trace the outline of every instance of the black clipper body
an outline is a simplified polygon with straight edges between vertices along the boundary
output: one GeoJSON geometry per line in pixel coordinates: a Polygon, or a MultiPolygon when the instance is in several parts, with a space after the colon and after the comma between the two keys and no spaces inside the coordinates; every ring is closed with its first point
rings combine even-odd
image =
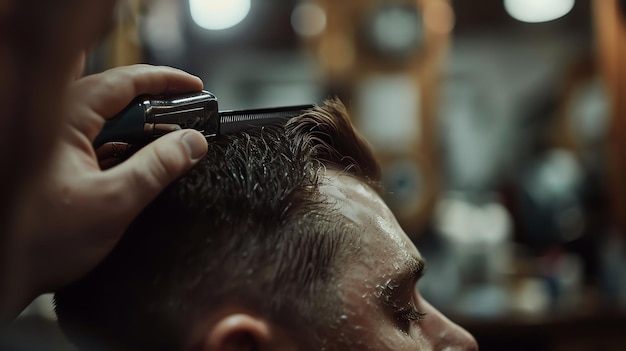
{"type": "Polygon", "coordinates": [[[206,90],[172,97],[140,97],[134,100],[120,113],[106,122],[101,132],[94,141],[93,146],[97,148],[107,142],[123,142],[137,146],[144,145],[155,139],[175,130],[186,129],[195,129],[201,132],[207,139],[218,135],[232,133],[278,121],[285,121],[300,114],[313,107],[313,105],[306,105],[235,111],[219,111],[216,96],[206,90]]]}

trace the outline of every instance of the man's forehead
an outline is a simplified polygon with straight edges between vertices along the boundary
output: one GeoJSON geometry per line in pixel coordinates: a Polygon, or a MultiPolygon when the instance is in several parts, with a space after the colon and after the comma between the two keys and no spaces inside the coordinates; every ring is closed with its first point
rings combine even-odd
{"type": "Polygon", "coordinates": [[[369,311],[374,305],[376,311],[382,311],[381,307],[397,300],[399,291],[412,291],[412,287],[417,278],[423,273],[424,262],[416,248],[401,228],[391,211],[375,190],[362,181],[349,175],[334,171],[326,171],[321,180],[320,193],[327,198],[337,211],[355,224],[359,247],[356,255],[344,266],[343,283],[339,285],[339,293],[348,315],[362,316],[361,321],[351,320],[352,323],[367,323],[383,318],[381,314],[374,317],[369,313],[380,313],[369,311]]]}
{"type": "Polygon", "coordinates": [[[378,194],[368,185],[362,181],[350,175],[334,170],[326,170],[321,177],[321,181],[319,189],[321,194],[327,197],[341,212],[344,215],[355,223],[360,225],[364,218],[372,218],[380,216],[393,215],[378,194]]]}
{"type": "Polygon", "coordinates": [[[382,250],[393,256],[401,255],[403,259],[409,256],[419,256],[419,254],[398,223],[392,212],[375,190],[364,182],[348,174],[333,170],[326,170],[322,177],[319,190],[321,194],[325,196],[338,213],[345,217],[356,225],[360,234],[359,240],[363,243],[370,242],[377,245],[377,250],[382,250]]]}

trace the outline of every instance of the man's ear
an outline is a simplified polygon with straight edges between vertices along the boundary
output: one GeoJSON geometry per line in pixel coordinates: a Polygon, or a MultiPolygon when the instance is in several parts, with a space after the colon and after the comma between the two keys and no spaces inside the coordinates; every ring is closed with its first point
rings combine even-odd
{"type": "Polygon", "coordinates": [[[243,313],[234,314],[228,315],[218,321],[207,333],[203,344],[202,351],[254,351],[266,349],[266,346],[273,342],[270,323],[265,320],[243,313]]]}

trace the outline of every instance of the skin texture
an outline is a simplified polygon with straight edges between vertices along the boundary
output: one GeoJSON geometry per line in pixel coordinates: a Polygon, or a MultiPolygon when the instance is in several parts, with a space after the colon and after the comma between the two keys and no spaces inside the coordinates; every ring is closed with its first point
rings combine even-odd
{"type": "Polygon", "coordinates": [[[394,216],[377,193],[371,188],[353,177],[330,170],[326,172],[324,184],[320,189],[321,193],[327,196],[339,212],[355,223],[357,232],[361,234],[354,259],[346,264],[342,274],[338,279],[338,289],[344,309],[337,322],[339,329],[343,331],[338,335],[342,350],[477,350],[477,344],[469,333],[450,321],[420,297],[416,286],[417,280],[422,273],[423,261],[417,249],[400,227],[394,216]],[[413,307],[418,311],[426,314],[422,320],[404,322],[399,319],[398,308],[413,307]],[[410,267],[415,268],[412,275],[410,267]]]}
{"type": "Polygon", "coordinates": [[[33,298],[41,293],[54,290],[84,275],[108,254],[132,220],[165,186],[191,168],[207,152],[207,142],[200,133],[188,130],[171,133],[142,149],[127,161],[105,171],[101,170],[92,142],[101,129],[106,119],[120,111],[135,97],[142,94],[174,94],[199,90],[203,87],[200,79],[177,69],[144,65],[117,68],[76,80],[69,87],[63,111],[65,120],[59,138],[52,148],[46,168],[40,169],[16,202],[13,215],[15,221],[10,231],[12,240],[4,258],[8,258],[15,275],[7,277],[4,282],[11,282],[2,292],[3,314],[9,317],[16,314],[33,298]]]}
{"type": "MultiPolygon", "coordinates": [[[[341,274],[335,278],[337,293],[340,297],[336,321],[320,350],[360,350],[392,351],[415,350],[476,351],[478,347],[473,337],[465,330],[453,323],[420,297],[416,284],[423,271],[424,262],[418,251],[396,221],[395,217],[375,190],[352,176],[333,170],[326,170],[321,177],[320,193],[328,200],[328,204],[356,226],[356,231],[359,235],[354,253],[348,261],[342,264],[341,274]],[[398,318],[397,307],[403,308],[409,305],[425,315],[422,320],[403,322],[398,318]]],[[[204,323],[196,323],[190,341],[191,349],[209,351],[244,350],[308,350],[310,341],[305,337],[269,321],[253,311],[243,309],[234,304],[215,311],[204,323]]]]}
{"type": "MultiPolygon", "coordinates": [[[[12,209],[14,201],[21,196],[22,189],[29,187],[32,177],[46,167],[51,153],[64,127],[63,102],[67,96],[67,90],[75,74],[75,68],[84,51],[94,47],[113,24],[113,13],[117,0],[53,0],[44,2],[36,0],[5,0],[0,3],[0,76],[0,103],[2,107],[2,126],[0,130],[0,157],[5,165],[0,173],[0,185],[3,195],[0,201],[0,244],[6,251],[13,240],[19,240],[10,229],[13,214],[12,209]]],[[[14,263],[0,251],[0,292],[5,293],[7,289],[13,289],[6,276],[15,270],[9,267],[14,263]]]]}
{"type": "Polygon", "coordinates": [[[168,183],[188,170],[207,146],[200,134],[187,131],[174,134],[156,142],[131,161],[106,173],[101,172],[90,148],[90,140],[104,120],[116,113],[139,93],[160,93],[170,91],[192,91],[202,89],[199,79],[179,71],[161,68],[134,68],[74,81],[82,64],[85,50],[93,48],[112,26],[117,0],[8,0],[0,2],[0,102],[2,106],[2,125],[0,129],[0,157],[4,165],[0,174],[1,197],[0,202],[0,324],[10,320],[37,295],[77,278],[92,267],[106,255],[132,217],[168,183]],[[185,151],[189,144],[181,143],[185,134],[196,147],[192,157],[185,151]]]}

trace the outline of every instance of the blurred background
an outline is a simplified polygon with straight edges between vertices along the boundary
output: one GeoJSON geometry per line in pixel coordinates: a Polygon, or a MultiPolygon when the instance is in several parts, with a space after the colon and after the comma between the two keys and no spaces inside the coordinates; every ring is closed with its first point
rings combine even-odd
{"type": "MultiPolygon", "coordinates": [[[[121,4],[114,33],[89,55],[87,73],[98,72],[111,67],[140,62],[178,67],[203,78],[206,89],[217,95],[221,110],[323,102],[326,97],[338,96],[346,103],[357,126],[374,147],[383,166],[387,202],[428,263],[428,273],[418,285],[424,297],[475,335],[482,350],[626,350],[626,117],[626,1],[614,0],[167,0],[131,0],[121,4]]],[[[24,312],[22,319],[49,317],[49,297],[43,297],[24,312]]]]}

